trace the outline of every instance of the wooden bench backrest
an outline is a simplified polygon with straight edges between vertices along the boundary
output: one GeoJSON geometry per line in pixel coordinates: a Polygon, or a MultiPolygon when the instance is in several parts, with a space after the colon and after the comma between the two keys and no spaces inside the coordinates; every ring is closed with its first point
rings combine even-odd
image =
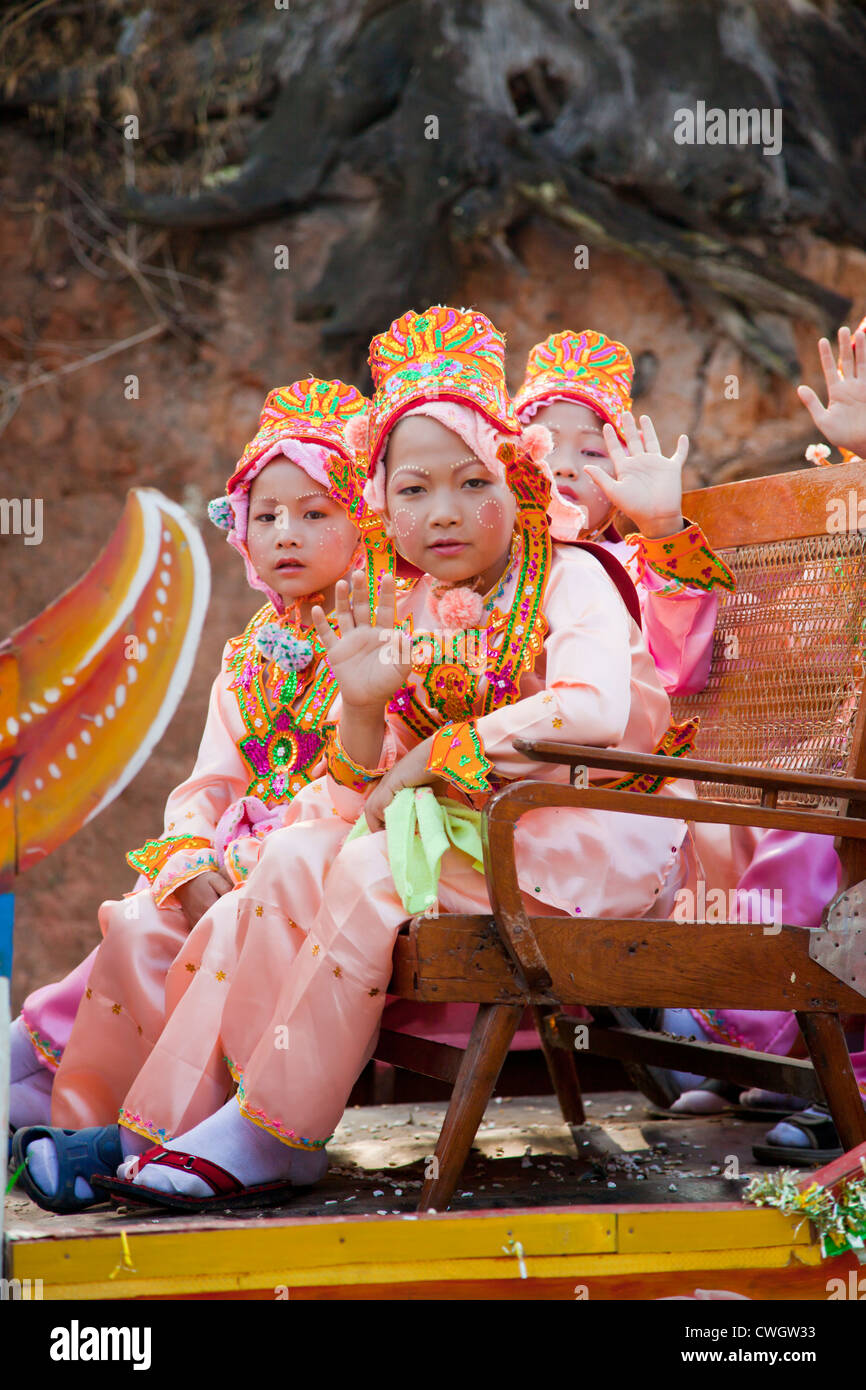
{"type": "MultiPolygon", "coordinates": [[[[675,716],[701,715],[696,755],[708,760],[862,778],[866,776],[866,739],[864,735],[866,660],[866,463],[816,468],[722,485],[685,494],[683,514],[701,525],[710,542],[737,576],[737,592],[721,593],[710,677],[704,692],[673,700],[675,716]]],[[[702,794],[732,800],[749,799],[749,792],[703,784],[702,794]]]]}

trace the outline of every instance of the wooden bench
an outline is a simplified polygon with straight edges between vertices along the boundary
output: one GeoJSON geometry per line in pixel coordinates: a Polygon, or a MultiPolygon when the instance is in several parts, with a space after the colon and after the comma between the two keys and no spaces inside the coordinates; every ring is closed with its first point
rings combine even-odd
{"type": "Polygon", "coordinates": [[[588,1004],[595,1020],[579,1038],[592,1050],[621,1060],[645,1081],[652,1067],[674,1068],[815,1098],[825,1097],[846,1151],[866,1140],[866,1115],[850,1064],[839,1015],[866,1013],[866,937],[853,917],[828,931],[787,925],[768,933],[760,922],[703,924],[664,921],[543,917],[527,914],[517,884],[513,832],[522,814],[540,807],[580,807],[678,818],[687,807],[691,821],[834,834],[849,886],[866,879],[866,701],[866,530],[842,529],[842,518],[856,518],[858,498],[866,498],[866,464],[854,463],[718,486],[687,495],[683,507],[738,576],[738,591],[721,599],[710,677],[703,694],[675,701],[675,716],[700,713],[699,759],[672,759],[549,742],[522,745],[536,759],[626,773],[648,770],[695,779],[699,798],[694,802],[611,789],[530,781],[513,783],[491,798],[484,815],[485,868],[492,914],[412,919],[397,941],[390,993],[419,1002],[476,1002],[479,1007],[466,1050],[383,1030],[374,1057],[453,1084],[452,1096],[418,1209],[445,1209],[451,1198],[523,1011],[530,1006],[565,1121],[582,1124],[583,1110],[574,1057],[576,1021],[561,1014],[562,1005],[588,1004]],[[796,1013],[811,1061],[802,1061],[616,1026],[624,1011],[643,1006],[790,1010],[796,1013]]]}

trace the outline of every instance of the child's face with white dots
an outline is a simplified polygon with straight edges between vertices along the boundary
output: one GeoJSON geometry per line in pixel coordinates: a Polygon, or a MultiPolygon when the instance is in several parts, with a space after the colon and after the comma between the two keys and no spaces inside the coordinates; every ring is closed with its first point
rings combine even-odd
{"type": "Polygon", "coordinates": [[[602,431],[604,421],[590,408],[577,402],[557,401],[539,408],[532,422],[543,424],[552,432],[554,448],[547,458],[560,493],[568,501],[579,503],[586,508],[588,515],[588,529],[592,531],[602,524],[612,511],[611,503],[584,472],[584,464],[595,464],[614,478],[615,472],[602,431]]]}
{"type": "Polygon", "coordinates": [[[312,480],[302,468],[284,457],[270,462],[254,480],[250,489],[247,534],[247,546],[252,563],[259,577],[287,603],[317,593],[324,594],[326,608],[332,607],[334,586],[350,566],[358,541],[358,531],[341,506],[329,496],[324,486],[312,480]]]}
{"type": "Polygon", "coordinates": [[[401,419],[390,434],[386,456],[386,523],[400,553],[419,569],[444,582],[459,584],[480,576],[485,589],[497,581],[507,562],[516,513],[515,499],[506,483],[497,479],[473,453],[460,436],[430,417],[411,416],[401,419]]]}

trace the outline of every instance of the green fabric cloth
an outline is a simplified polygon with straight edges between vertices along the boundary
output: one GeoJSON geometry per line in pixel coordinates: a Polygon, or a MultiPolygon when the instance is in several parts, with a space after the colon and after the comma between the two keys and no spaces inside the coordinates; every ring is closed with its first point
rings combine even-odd
{"type": "MultiPolygon", "coordinates": [[[[483,872],[483,852],[480,831],[481,813],[448,798],[439,800],[429,788],[407,788],[397,793],[385,811],[385,827],[388,856],[395,887],[408,915],[422,912],[437,901],[442,857],[451,844],[468,856],[477,871],[483,872]]],[[[363,814],[346,839],[352,840],[370,832],[363,814]]]]}

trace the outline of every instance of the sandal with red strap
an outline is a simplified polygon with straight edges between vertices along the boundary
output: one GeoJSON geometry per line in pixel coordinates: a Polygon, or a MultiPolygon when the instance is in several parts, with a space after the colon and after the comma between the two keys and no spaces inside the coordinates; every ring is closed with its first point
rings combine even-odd
{"type": "Polygon", "coordinates": [[[128,1179],[94,1175],[90,1184],[125,1205],[135,1204],[190,1213],[198,1213],[223,1209],[281,1205],[291,1200],[302,1188],[288,1180],[245,1187],[231,1174],[218,1165],[200,1157],[155,1146],[142,1154],[139,1160],[139,1171],[147,1164],[159,1163],[163,1167],[173,1168],[199,1177],[212,1188],[214,1196],[199,1197],[154,1189],[128,1179]]]}

